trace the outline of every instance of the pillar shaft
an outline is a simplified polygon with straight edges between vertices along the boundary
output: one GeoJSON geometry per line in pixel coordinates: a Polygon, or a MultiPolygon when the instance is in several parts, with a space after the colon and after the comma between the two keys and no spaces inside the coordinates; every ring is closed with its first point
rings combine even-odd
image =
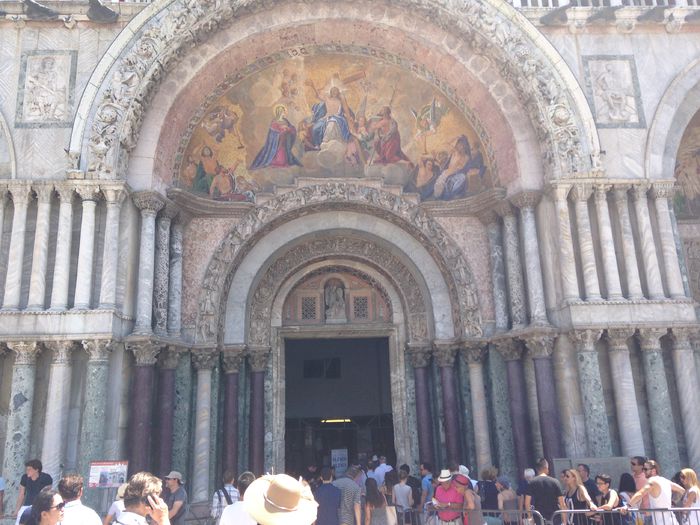
{"type": "Polygon", "coordinates": [[[672,193],[672,184],[657,184],[652,191],[653,195],[662,250],[664,267],[669,294],[673,298],[685,298],[685,292],[681,272],[678,254],[676,247],[674,230],[669,210],[669,198],[672,193]]]}
{"type": "Polygon", "coordinates": [[[100,288],[99,307],[105,309],[116,308],[116,288],[119,252],[119,233],[121,206],[126,194],[122,189],[103,189],[106,201],[107,209],[103,251],[101,281],[100,288]]]}
{"type": "Polygon", "coordinates": [[[158,381],[158,423],[156,440],[156,452],[157,472],[169,472],[172,468],[172,459],[174,432],[175,388],[175,371],[179,363],[181,352],[180,348],[170,344],[159,356],[158,381]]]}
{"type": "Polygon", "coordinates": [[[269,356],[270,347],[257,347],[250,349],[248,356],[252,371],[251,378],[250,419],[249,436],[249,462],[253,473],[260,475],[264,473],[264,385],[265,373],[269,356]]]}
{"type": "Polygon", "coordinates": [[[626,341],[631,336],[633,331],[628,329],[608,329],[608,352],[611,370],[618,427],[621,441],[622,453],[628,457],[645,455],[644,443],[642,437],[642,430],[633,377],[628,346],[626,341]]]}
{"type": "Polygon", "coordinates": [[[595,187],[595,193],[594,198],[595,202],[603,265],[607,295],[607,300],[619,300],[623,298],[619,273],[608,205],[607,196],[610,186],[599,185],[595,187]]]}
{"type": "Polygon", "coordinates": [[[576,300],[580,299],[576,270],[570,218],[567,196],[570,190],[570,186],[566,185],[554,186],[553,192],[555,205],[558,221],[558,230],[560,274],[561,278],[563,295],[565,300],[576,300]]]}
{"type": "Polygon", "coordinates": [[[700,395],[697,385],[697,373],[692,349],[687,330],[679,329],[674,329],[674,345],[672,355],[674,366],[674,371],[681,411],[681,415],[688,454],[688,459],[691,467],[696,470],[700,467],[700,409],[700,395]]]}
{"type": "Polygon", "coordinates": [[[96,221],[97,192],[91,188],[81,189],[78,192],[82,200],[82,213],[79,250],[77,270],[77,274],[74,304],[74,309],[90,309],[91,305],[92,280],[93,272],[95,231],[96,221]]]}
{"type": "Polygon", "coordinates": [[[418,440],[418,447],[419,455],[418,462],[423,463],[427,462],[434,463],[434,446],[432,430],[432,417],[430,409],[428,369],[431,355],[430,348],[427,344],[408,344],[406,349],[410,363],[414,371],[416,413],[416,417],[418,440]]]}
{"type": "Polygon", "coordinates": [[[136,366],[134,367],[130,400],[130,426],[128,447],[129,465],[130,474],[150,469],[150,450],[153,415],[153,394],[155,367],[160,346],[149,341],[128,343],[128,348],[133,352],[136,360],[136,366]]]}
{"type": "Polygon", "coordinates": [[[454,367],[457,348],[454,343],[447,342],[445,343],[435,343],[434,355],[440,371],[443,411],[446,453],[448,459],[455,459],[461,457],[461,453],[459,423],[459,410],[455,383],[456,379],[454,367]]]}
{"type": "Polygon", "coordinates": [[[639,233],[643,264],[645,273],[649,298],[654,299],[662,299],[665,297],[663,287],[652,229],[649,215],[649,211],[647,197],[648,185],[642,184],[633,187],[633,192],[635,211],[639,233]]]}
{"type": "Polygon", "coordinates": [[[593,244],[592,232],[587,203],[592,191],[592,187],[587,184],[577,184],[573,186],[572,195],[574,199],[579,245],[579,251],[581,259],[586,300],[601,300],[601,295],[596,266],[596,262],[593,244]]]}
{"type": "Polygon", "coordinates": [[[155,333],[162,336],[167,336],[169,292],[170,262],[170,235],[172,218],[178,213],[173,203],[166,203],[157,220],[155,251],[155,268],[154,281],[153,310],[155,319],[154,328],[155,333]]]}
{"type": "Polygon", "coordinates": [[[170,261],[169,265],[170,271],[169,281],[168,300],[167,332],[170,337],[179,337],[181,332],[181,304],[182,282],[182,270],[183,230],[184,228],[182,215],[180,215],[180,219],[171,225],[170,254],[170,261]]]}
{"type": "Polygon", "coordinates": [[[8,310],[19,310],[20,303],[25,243],[26,226],[28,206],[31,195],[31,189],[27,186],[15,188],[12,192],[12,197],[14,205],[14,209],[9,251],[7,262],[7,270],[3,305],[3,309],[8,310]]]}
{"type": "Polygon", "coordinates": [[[73,217],[72,200],[74,191],[72,187],[66,186],[57,186],[56,189],[60,199],[58,227],[51,299],[51,310],[58,311],[66,310],[68,303],[72,233],[72,225],[73,217]]]}
{"type": "Polygon", "coordinates": [[[645,380],[650,416],[650,422],[655,451],[655,457],[663,467],[666,472],[677,472],[680,467],[680,460],[674,421],[671,408],[671,400],[665,370],[660,338],[668,332],[664,329],[658,329],[644,328],[639,330],[640,340],[640,345],[642,349],[645,380]]]}
{"type": "Polygon", "coordinates": [[[48,473],[55,479],[60,479],[62,473],[61,469],[64,458],[64,452],[67,434],[67,426],[70,397],[72,364],[71,363],[71,354],[73,346],[73,341],[61,341],[44,344],[52,354],[52,359],[49,370],[49,380],[44,423],[44,428],[51,431],[44,431],[43,438],[41,459],[44,471],[48,473]]]}
{"type": "Polygon", "coordinates": [[[489,417],[486,401],[486,391],[484,381],[483,361],[486,355],[485,348],[480,346],[467,347],[461,351],[462,358],[468,366],[472,407],[472,416],[475,433],[476,460],[478,471],[493,465],[492,453],[490,444],[489,417]]]}
{"type": "Polygon", "coordinates": [[[629,206],[627,193],[629,188],[626,186],[617,186],[614,190],[614,198],[621,232],[622,248],[622,252],[624,261],[627,290],[627,295],[629,299],[639,299],[643,297],[639,272],[633,236],[629,211],[629,206]]]}
{"type": "Polygon", "coordinates": [[[211,424],[212,369],[218,354],[215,350],[198,350],[193,352],[192,358],[194,366],[197,371],[196,405],[194,450],[193,489],[192,501],[206,501],[210,495],[209,485],[211,424]]]}
{"type": "Polygon", "coordinates": [[[237,470],[239,457],[238,443],[239,429],[239,407],[238,403],[239,387],[239,375],[243,360],[243,356],[244,346],[237,347],[228,347],[224,349],[223,354],[224,384],[224,419],[223,417],[224,436],[229,437],[224,441],[223,448],[223,461],[224,469],[237,470]]]}
{"type": "Polygon", "coordinates": [[[491,265],[495,320],[496,330],[500,332],[508,330],[508,305],[502,235],[499,218],[495,213],[490,213],[481,220],[485,223],[489,244],[490,259],[491,265]]]}
{"type": "Polygon", "coordinates": [[[508,288],[508,298],[509,302],[512,328],[516,329],[524,327],[527,323],[527,317],[525,303],[525,291],[520,256],[519,237],[516,217],[510,204],[506,202],[500,206],[499,211],[503,219],[503,235],[508,288]]]}
{"type": "Polygon", "coordinates": [[[43,186],[36,189],[38,202],[31,275],[27,309],[32,310],[43,310],[45,306],[46,279],[48,258],[49,236],[51,203],[51,199],[53,192],[53,186],[43,186]]]}

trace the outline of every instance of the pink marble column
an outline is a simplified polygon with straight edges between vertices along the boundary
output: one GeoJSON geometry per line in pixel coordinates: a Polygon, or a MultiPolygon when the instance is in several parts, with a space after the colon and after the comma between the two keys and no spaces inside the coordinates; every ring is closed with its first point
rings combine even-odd
{"type": "Polygon", "coordinates": [[[232,345],[224,347],[223,354],[224,388],[224,418],[223,423],[225,440],[223,446],[223,469],[237,471],[239,456],[238,444],[239,430],[239,408],[238,403],[240,370],[243,363],[245,349],[245,345],[232,345]]]}
{"type": "Polygon", "coordinates": [[[434,354],[436,362],[440,370],[442,393],[443,410],[446,452],[448,461],[453,459],[457,460],[462,457],[460,440],[459,411],[456,389],[455,359],[459,347],[452,341],[435,341],[434,346],[434,354]]]}
{"type": "Polygon", "coordinates": [[[429,463],[434,464],[434,446],[432,430],[432,420],[429,397],[428,368],[431,356],[431,345],[425,341],[418,343],[409,343],[406,348],[409,361],[414,370],[416,413],[419,457],[418,461],[422,463],[429,463]]]}

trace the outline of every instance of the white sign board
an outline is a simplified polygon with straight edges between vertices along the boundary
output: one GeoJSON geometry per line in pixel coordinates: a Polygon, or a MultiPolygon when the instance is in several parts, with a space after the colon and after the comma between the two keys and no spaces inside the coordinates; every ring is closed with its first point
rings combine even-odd
{"type": "Polygon", "coordinates": [[[335,470],[335,477],[338,478],[344,474],[348,467],[348,449],[331,449],[331,465],[335,470]]]}
{"type": "Polygon", "coordinates": [[[128,461],[99,461],[97,462],[91,462],[90,466],[88,487],[93,488],[117,488],[123,483],[127,482],[127,477],[128,461]]]}

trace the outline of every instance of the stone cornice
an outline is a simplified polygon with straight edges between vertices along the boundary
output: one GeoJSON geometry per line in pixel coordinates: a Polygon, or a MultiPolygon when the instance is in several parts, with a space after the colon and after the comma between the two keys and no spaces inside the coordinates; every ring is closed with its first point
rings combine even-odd
{"type": "Polygon", "coordinates": [[[242,202],[228,202],[216,201],[212,199],[198,196],[188,191],[177,188],[172,188],[167,191],[167,195],[169,199],[193,218],[241,218],[256,206],[252,203],[242,202]]]}

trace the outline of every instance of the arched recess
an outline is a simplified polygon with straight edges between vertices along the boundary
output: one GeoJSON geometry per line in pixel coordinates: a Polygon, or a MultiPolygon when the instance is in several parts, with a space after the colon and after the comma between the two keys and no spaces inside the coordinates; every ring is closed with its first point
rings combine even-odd
{"type": "Polygon", "coordinates": [[[674,79],[666,90],[659,104],[651,125],[646,145],[645,158],[646,177],[650,179],[659,179],[670,180],[674,178],[674,174],[676,158],[683,135],[690,121],[700,108],[700,59],[696,59],[685,67],[674,79]]]}
{"type": "Polygon", "coordinates": [[[314,232],[349,229],[379,238],[405,261],[413,260],[428,288],[435,325],[435,336],[441,339],[466,336],[480,336],[482,332],[478,295],[472,272],[461,252],[439,224],[424,211],[402,197],[373,188],[352,183],[330,182],[326,184],[307,186],[281,195],[250,211],[222,242],[212,258],[206,271],[200,296],[195,335],[196,343],[245,343],[245,305],[233,299],[233,293],[238,297],[250,297],[252,284],[261,266],[269,260],[273,253],[293,240],[314,232]],[[226,312],[226,339],[221,341],[224,325],[220,312],[226,312]]]}
{"type": "Polygon", "coordinates": [[[16,179],[16,162],[14,146],[10,130],[4,117],[0,111],[0,179],[16,179]]]}
{"type": "MultiPolygon", "coordinates": [[[[105,54],[95,70],[81,99],[71,137],[70,152],[74,169],[94,171],[96,178],[124,178],[130,154],[137,145],[142,124],[152,97],[168,72],[184,57],[193,54],[192,49],[217,31],[243,17],[251,17],[248,30],[252,34],[263,34],[276,19],[276,9],[291,6],[312,20],[339,7],[322,2],[317,4],[285,2],[217,2],[213,0],[161,0],[155,2],[129,23],[105,54]]],[[[420,33],[424,23],[444,28],[449,34],[440,44],[445,53],[481,55],[489,62],[502,65],[497,75],[519,96],[519,105],[525,109],[541,143],[551,178],[598,169],[599,147],[597,134],[591,112],[580,86],[560,55],[535,27],[511,6],[499,0],[472,0],[462,3],[443,2],[438,0],[400,0],[385,4],[341,5],[343,18],[352,24],[352,17],[362,13],[386,24],[394,22],[388,7],[396,7],[409,14],[414,33],[420,33]]],[[[279,38],[284,41],[298,41],[301,35],[280,31],[279,38]]],[[[425,58],[424,67],[431,68],[437,55],[425,58]]],[[[240,57],[249,63],[261,55],[240,57]]],[[[306,37],[313,41],[313,30],[306,37]]]]}

